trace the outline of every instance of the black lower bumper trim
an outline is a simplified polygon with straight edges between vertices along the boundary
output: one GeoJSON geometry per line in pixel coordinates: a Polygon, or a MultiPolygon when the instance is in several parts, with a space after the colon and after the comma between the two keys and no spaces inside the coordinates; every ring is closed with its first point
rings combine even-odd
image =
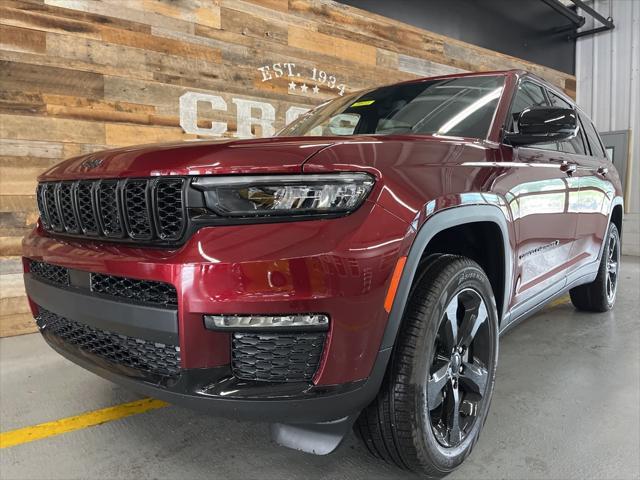
{"type": "Polygon", "coordinates": [[[168,345],[104,331],[60,316],[48,311],[38,305],[38,314],[36,322],[41,332],[45,335],[56,338],[56,342],[77,348],[84,353],[105,360],[114,366],[126,368],[128,373],[133,369],[137,375],[144,377],[152,376],[157,377],[173,377],[179,374],[181,370],[180,348],[176,345],[168,345]]]}
{"type": "Polygon", "coordinates": [[[43,336],[53,349],[71,361],[100,376],[139,393],[197,410],[224,417],[270,422],[303,423],[324,422],[356,414],[373,400],[379,389],[391,350],[380,351],[371,376],[367,380],[334,386],[316,386],[305,383],[293,383],[273,384],[240,380],[233,376],[229,366],[215,368],[183,370],[177,378],[170,379],[146,378],[121,366],[114,365],[63,342],[58,338],[43,331],[43,336]]]}
{"type": "Polygon", "coordinates": [[[165,344],[179,345],[177,309],[173,309],[134,304],[105,298],[95,295],[83,293],[72,288],[60,288],[34,278],[30,273],[26,273],[24,277],[26,292],[30,299],[37,304],[58,315],[71,319],[80,319],[83,323],[96,328],[128,336],[165,344]]]}

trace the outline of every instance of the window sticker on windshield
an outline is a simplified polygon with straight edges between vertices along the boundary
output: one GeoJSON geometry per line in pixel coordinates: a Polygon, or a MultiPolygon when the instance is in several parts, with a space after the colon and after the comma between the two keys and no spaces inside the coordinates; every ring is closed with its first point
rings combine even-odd
{"type": "Polygon", "coordinates": [[[368,106],[374,103],[376,101],[374,100],[364,100],[362,101],[358,101],[351,105],[351,108],[364,106],[368,106]]]}

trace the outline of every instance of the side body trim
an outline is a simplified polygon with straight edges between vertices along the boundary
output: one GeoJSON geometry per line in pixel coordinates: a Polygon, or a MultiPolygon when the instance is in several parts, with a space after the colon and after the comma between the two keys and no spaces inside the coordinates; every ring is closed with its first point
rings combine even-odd
{"type": "Polygon", "coordinates": [[[582,266],[577,270],[533,297],[513,308],[502,324],[500,333],[501,335],[510,330],[522,321],[528,318],[539,311],[550,302],[562,296],[574,287],[594,281],[598,271],[599,260],[582,266]]]}

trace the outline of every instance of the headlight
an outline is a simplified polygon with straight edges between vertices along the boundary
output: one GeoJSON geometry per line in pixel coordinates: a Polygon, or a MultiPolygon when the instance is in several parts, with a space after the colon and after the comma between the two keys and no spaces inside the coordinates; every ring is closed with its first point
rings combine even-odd
{"type": "Polygon", "coordinates": [[[229,217],[280,216],[292,215],[345,214],[358,208],[369,193],[374,183],[373,177],[365,173],[346,173],[340,174],[238,176],[203,177],[195,179],[192,186],[204,192],[207,207],[219,215],[229,217]]]}

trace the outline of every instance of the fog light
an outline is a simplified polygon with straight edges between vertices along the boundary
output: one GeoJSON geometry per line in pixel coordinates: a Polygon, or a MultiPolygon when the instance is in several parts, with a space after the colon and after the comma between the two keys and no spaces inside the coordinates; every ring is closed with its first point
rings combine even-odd
{"type": "Polygon", "coordinates": [[[267,330],[283,329],[328,330],[329,320],[328,315],[318,314],[296,314],[294,315],[204,315],[205,328],[213,330],[229,330],[240,331],[245,330],[254,331],[262,329],[267,330]]]}

